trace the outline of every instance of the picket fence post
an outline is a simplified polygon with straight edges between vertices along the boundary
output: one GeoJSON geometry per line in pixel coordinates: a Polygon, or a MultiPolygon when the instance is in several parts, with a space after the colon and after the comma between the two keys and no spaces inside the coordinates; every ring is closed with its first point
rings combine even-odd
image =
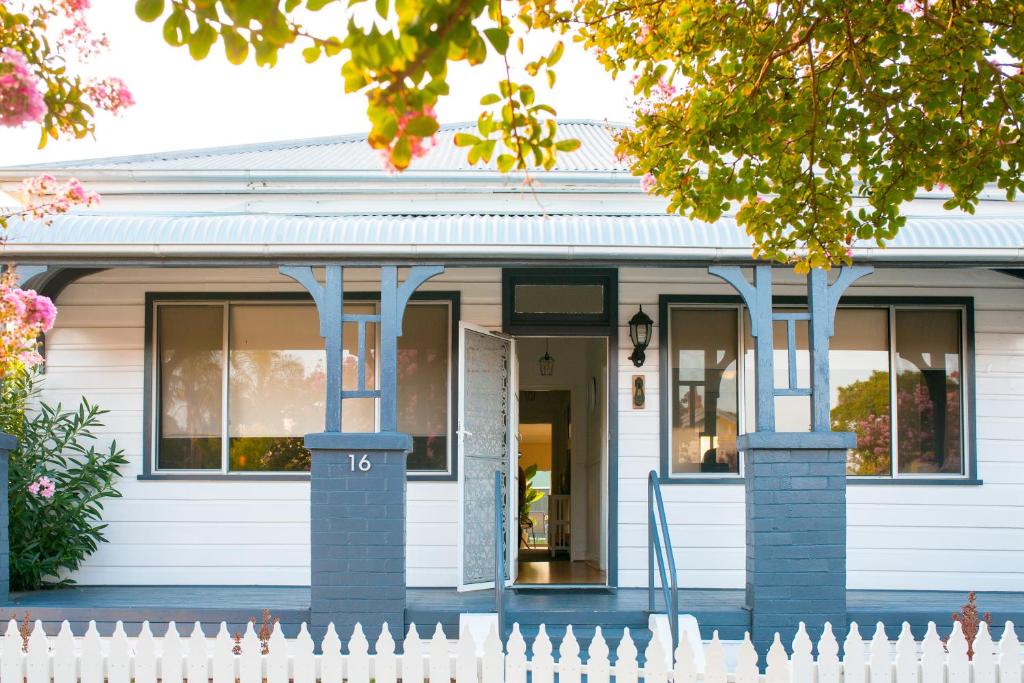
{"type": "Polygon", "coordinates": [[[719,638],[718,630],[715,630],[711,641],[705,652],[705,668],[704,683],[726,683],[728,674],[724,648],[719,638]]]}
{"type": "Polygon", "coordinates": [[[441,625],[437,623],[434,634],[430,642],[429,653],[429,679],[430,683],[448,683],[451,679],[451,674],[447,640],[441,625]]]}
{"type": "MultiPolygon", "coordinates": [[[[396,645],[390,631],[389,625],[385,621],[375,645],[375,654],[373,674],[376,683],[396,683],[398,676],[398,661],[395,653],[396,645]]],[[[308,683],[316,683],[312,677],[308,683]]],[[[302,628],[305,629],[305,623],[302,628]]]]}
{"type": "Polygon", "coordinates": [[[1006,621],[999,647],[1000,651],[999,661],[1000,683],[1022,681],[1021,645],[1017,638],[1012,620],[1006,621]]]}
{"type": "Polygon", "coordinates": [[[293,668],[293,676],[295,683],[315,683],[317,678],[316,671],[316,661],[314,657],[314,643],[305,622],[300,625],[300,630],[295,640],[293,668]]]}
{"type": "Polygon", "coordinates": [[[895,669],[896,673],[896,683],[919,683],[917,645],[912,635],[909,622],[903,622],[900,635],[897,640],[895,669]]]}
{"type": "Polygon", "coordinates": [[[750,633],[746,632],[738,653],[735,674],[735,683],[759,683],[758,656],[750,638],[750,633]]]}
{"type": "MultiPolygon", "coordinates": [[[[77,679],[77,672],[74,637],[68,620],[64,620],[59,631],[54,643],[53,674],[53,683],[74,683],[77,679]]],[[[138,670],[139,654],[136,648],[135,663],[136,672],[138,670]]],[[[142,682],[136,674],[136,680],[142,682]]]]}
{"type": "Polygon", "coordinates": [[[794,683],[814,683],[814,662],[812,654],[813,645],[807,632],[805,622],[800,622],[792,644],[791,676],[794,683]]]}
{"type": "MultiPolygon", "coordinates": [[[[587,677],[588,683],[609,683],[610,677],[609,649],[603,636],[601,626],[596,626],[595,634],[588,649],[587,677]]],[[[505,683],[513,683],[511,680],[505,683]]]]}
{"type": "Polygon", "coordinates": [[[505,657],[502,647],[501,639],[498,634],[496,625],[492,625],[484,644],[484,652],[481,667],[481,675],[484,683],[505,683],[505,657]]]}
{"type": "Polygon", "coordinates": [[[947,656],[947,683],[970,683],[970,667],[967,655],[968,645],[959,621],[954,621],[952,632],[946,644],[947,656]]]}
{"type": "Polygon", "coordinates": [[[532,651],[532,683],[554,683],[554,663],[552,655],[553,648],[545,626],[541,623],[537,637],[534,640],[532,651]]]}
{"type": "MultiPolygon", "coordinates": [[[[689,642],[686,631],[681,629],[678,635],[678,643],[675,655],[674,678],[677,683],[696,683],[697,675],[696,663],[694,649],[689,642]]],[[[658,644],[661,645],[659,640],[658,644]]]]}
{"type": "Polygon", "coordinates": [[[996,683],[995,656],[995,646],[989,631],[988,624],[983,621],[979,625],[979,629],[973,645],[974,649],[973,666],[975,683],[996,683]]]}
{"type": "Polygon", "coordinates": [[[107,663],[107,683],[131,683],[131,651],[127,635],[121,621],[117,621],[111,639],[107,663]]]}
{"type": "MultiPolygon", "coordinates": [[[[580,656],[580,648],[571,625],[569,625],[559,647],[559,683],[581,683],[582,677],[582,670],[580,656]]],[[[494,683],[485,678],[485,683],[494,683]]]]}
{"type": "Polygon", "coordinates": [[[818,683],[839,683],[840,679],[839,645],[832,630],[831,624],[826,622],[823,629],[822,635],[818,643],[817,678],[818,683]]]}
{"type": "Polygon", "coordinates": [[[471,632],[467,629],[465,633],[461,634],[456,648],[455,679],[457,683],[478,683],[478,672],[476,652],[476,645],[471,632]]]}
{"type": "Polygon", "coordinates": [[[506,683],[526,683],[527,665],[526,654],[526,645],[521,633],[518,623],[514,623],[512,631],[508,641],[505,660],[505,677],[506,683]]]}
{"type": "Polygon", "coordinates": [[[370,675],[369,644],[360,624],[356,623],[348,643],[347,676],[348,683],[369,683],[370,675]]]}
{"type": "Polygon", "coordinates": [[[234,683],[236,677],[235,670],[235,657],[233,653],[234,643],[225,622],[221,622],[215,641],[212,665],[212,677],[213,683],[234,683]]]}
{"type": "MultiPolygon", "coordinates": [[[[645,651],[645,664],[643,672],[645,683],[667,683],[668,679],[668,668],[666,665],[666,653],[656,632],[652,637],[645,651]]],[[[679,681],[683,680],[677,674],[674,680],[679,681]]]]}
{"type": "Polygon", "coordinates": [[[865,651],[865,645],[856,622],[851,622],[844,644],[843,669],[844,683],[865,683],[867,677],[865,651]]]}

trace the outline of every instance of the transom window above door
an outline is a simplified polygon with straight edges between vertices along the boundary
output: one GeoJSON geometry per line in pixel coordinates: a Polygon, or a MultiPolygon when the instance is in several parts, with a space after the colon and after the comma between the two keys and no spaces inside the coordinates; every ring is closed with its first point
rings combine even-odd
{"type": "MultiPolygon", "coordinates": [[[[326,357],[316,309],[308,299],[252,296],[200,297],[150,295],[152,437],[147,445],[149,474],[193,474],[248,475],[259,474],[301,474],[309,471],[310,455],[303,445],[304,434],[323,431],[326,357]]],[[[398,346],[398,393],[399,429],[414,438],[408,464],[411,477],[454,477],[451,435],[453,318],[458,299],[453,295],[419,296],[408,305],[398,346]]],[[[370,397],[344,400],[342,429],[347,432],[374,432],[378,421],[376,401],[370,397]]],[[[356,323],[346,323],[343,330],[343,388],[356,389],[359,385],[357,357],[359,342],[356,323]]],[[[379,330],[371,323],[366,332],[366,389],[377,387],[379,330]]],[[[375,299],[345,300],[346,313],[375,314],[380,304],[375,299]]]]}
{"type": "Polygon", "coordinates": [[[613,269],[580,268],[572,269],[533,268],[529,269],[504,269],[502,273],[503,287],[503,329],[507,334],[535,335],[591,333],[602,334],[614,329],[616,322],[617,290],[617,271],[613,269]]]}
{"type": "MultiPolygon", "coordinates": [[[[968,353],[970,306],[969,301],[927,301],[892,304],[859,301],[854,296],[838,309],[829,353],[831,430],[856,433],[857,445],[848,453],[847,474],[852,478],[883,478],[902,481],[973,476],[968,393],[971,388],[968,353]]],[[[754,354],[746,309],[738,303],[684,303],[671,301],[683,297],[662,297],[664,360],[663,470],[668,477],[697,479],[739,477],[743,465],[736,446],[736,436],[752,429],[755,421],[754,354]]],[[[792,371],[799,386],[810,386],[810,361],[806,320],[795,330],[796,368],[789,368],[786,324],[777,322],[774,329],[774,385],[785,386],[792,371]]],[[[801,432],[810,430],[810,401],[808,396],[777,396],[775,407],[778,432],[801,432]]],[[[794,312],[806,309],[793,303],[794,312]]]]}

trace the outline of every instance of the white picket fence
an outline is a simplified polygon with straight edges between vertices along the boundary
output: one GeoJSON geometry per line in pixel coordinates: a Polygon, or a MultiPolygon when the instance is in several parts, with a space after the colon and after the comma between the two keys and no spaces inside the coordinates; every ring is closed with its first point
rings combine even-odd
{"type": "Polygon", "coordinates": [[[517,625],[504,650],[494,629],[479,650],[470,635],[449,642],[438,625],[431,640],[421,640],[414,625],[406,636],[403,654],[395,654],[395,642],[385,626],[372,655],[362,629],[358,625],[349,641],[348,655],[341,655],[341,642],[332,625],[322,643],[322,654],[314,654],[314,643],[304,624],[297,638],[289,639],[275,626],[266,655],[251,623],[238,644],[222,624],[216,637],[208,638],[197,623],[187,638],[180,637],[172,621],[165,636],[156,638],[145,623],[138,638],[129,638],[119,622],[111,638],[102,638],[92,622],[83,638],[74,637],[66,621],[55,638],[47,637],[38,621],[26,641],[12,620],[0,644],[0,683],[184,683],[342,683],[527,683],[576,683],[640,683],[798,683],[1022,683],[1022,647],[1009,621],[998,644],[983,623],[975,641],[973,662],[967,658],[968,644],[957,623],[944,646],[933,623],[921,644],[914,640],[906,623],[893,647],[881,623],[866,644],[853,623],[841,650],[829,626],[818,643],[818,659],[812,658],[812,643],[802,624],[788,656],[777,634],[766,659],[766,672],[760,674],[756,652],[748,639],[738,646],[734,667],[727,666],[726,650],[716,634],[705,646],[705,670],[696,671],[693,650],[683,634],[671,667],[662,645],[655,637],[645,649],[645,666],[639,665],[637,649],[627,630],[617,648],[613,664],[600,628],[589,647],[587,663],[581,663],[580,647],[570,628],[558,647],[558,662],[553,658],[553,644],[542,626],[529,655],[517,625]]]}

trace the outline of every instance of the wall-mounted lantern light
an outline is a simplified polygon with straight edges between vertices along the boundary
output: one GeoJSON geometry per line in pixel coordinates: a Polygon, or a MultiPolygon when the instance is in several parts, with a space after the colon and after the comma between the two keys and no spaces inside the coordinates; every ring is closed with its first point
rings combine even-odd
{"type": "Polygon", "coordinates": [[[629,357],[636,367],[641,367],[645,361],[645,350],[648,346],[650,342],[653,325],[652,319],[644,313],[641,306],[639,311],[629,320],[629,328],[630,338],[634,348],[632,355],[629,357]]]}
{"type": "Polygon", "coordinates": [[[545,353],[539,360],[539,367],[541,376],[553,376],[555,359],[551,357],[548,351],[549,340],[545,339],[545,353]]]}

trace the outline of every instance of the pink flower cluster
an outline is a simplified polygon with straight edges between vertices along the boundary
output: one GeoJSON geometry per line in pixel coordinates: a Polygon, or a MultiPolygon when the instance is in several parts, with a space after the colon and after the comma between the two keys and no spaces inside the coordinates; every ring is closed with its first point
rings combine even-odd
{"type": "Polygon", "coordinates": [[[62,19],[63,27],[57,34],[57,45],[63,51],[68,52],[75,51],[80,59],[84,61],[106,50],[110,46],[106,34],[94,34],[87,21],[85,13],[91,6],[90,0],[59,0],[52,4],[51,14],[58,16],[62,19]]]}
{"type": "Polygon", "coordinates": [[[27,488],[30,493],[49,499],[55,494],[56,483],[46,476],[41,476],[36,480],[29,484],[27,488]]]}
{"type": "Polygon", "coordinates": [[[48,297],[42,296],[32,290],[21,289],[13,272],[9,271],[0,280],[0,378],[13,369],[25,368],[37,365],[43,361],[36,348],[38,336],[52,329],[56,315],[56,308],[48,297]]]}
{"type": "Polygon", "coordinates": [[[15,127],[30,123],[41,121],[46,112],[46,105],[38,87],[38,80],[30,71],[24,56],[16,50],[6,48],[0,51],[0,126],[15,127]]]}
{"type": "Polygon", "coordinates": [[[899,9],[914,18],[919,18],[924,15],[927,4],[926,0],[905,0],[897,6],[899,9]]]}
{"type": "MultiPolygon", "coordinates": [[[[436,120],[437,116],[433,107],[426,107],[419,111],[408,111],[398,119],[398,129],[392,144],[381,150],[383,164],[387,173],[396,173],[402,171],[393,162],[392,156],[394,149],[394,145],[404,134],[409,122],[418,117],[425,116],[436,120]]],[[[410,143],[412,159],[423,158],[436,145],[436,137],[425,138],[409,135],[408,139],[410,143]]]]}
{"type": "Polygon", "coordinates": [[[641,179],[641,190],[646,193],[650,192],[656,184],[656,178],[652,173],[648,172],[641,179]]]}
{"type": "Polygon", "coordinates": [[[19,213],[35,219],[44,220],[49,216],[65,213],[75,206],[90,206],[98,204],[100,200],[98,193],[86,189],[76,178],[70,178],[63,186],[52,175],[44,174],[23,181],[23,191],[27,198],[24,207],[19,213]]]}
{"type": "Polygon", "coordinates": [[[86,95],[93,101],[98,108],[108,111],[116,115],[135,103],[133,96],[121,78],[111,77],[103,80],[94,82],[85,88],[86,95]]]}

